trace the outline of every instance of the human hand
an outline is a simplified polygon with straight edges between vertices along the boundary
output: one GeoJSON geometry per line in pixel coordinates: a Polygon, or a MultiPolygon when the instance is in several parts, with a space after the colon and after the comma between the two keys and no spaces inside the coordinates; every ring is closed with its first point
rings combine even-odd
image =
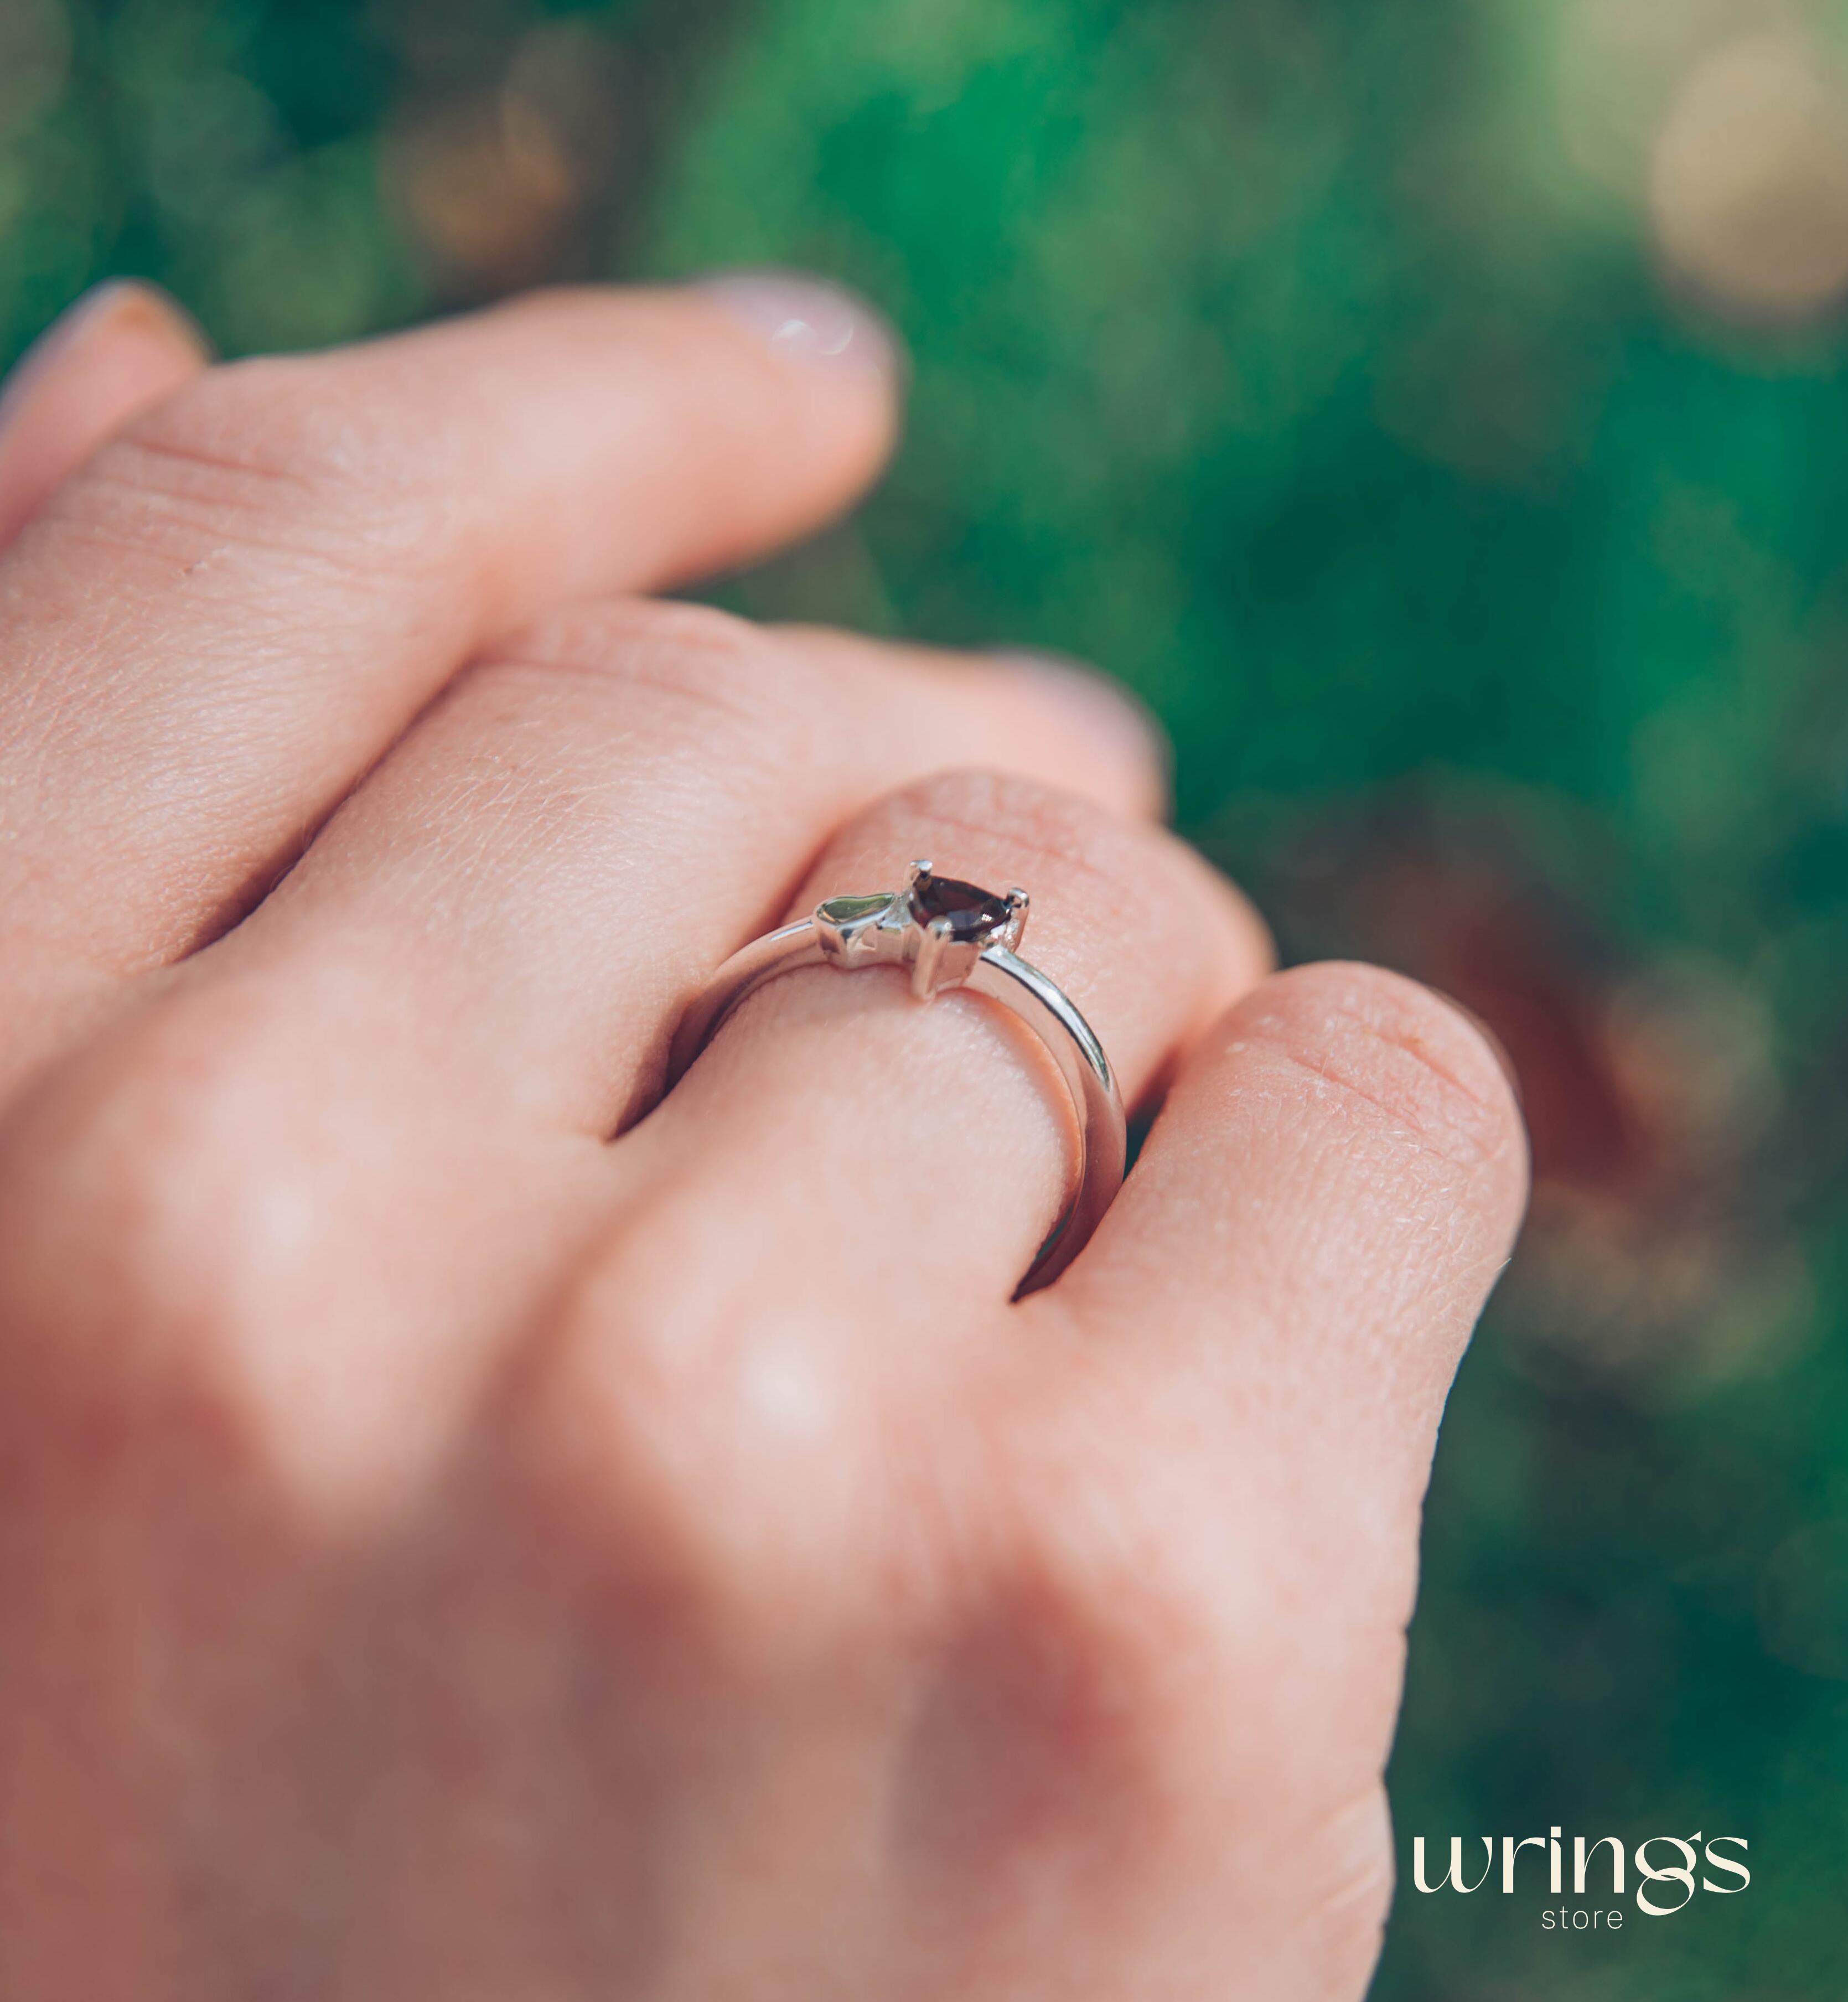
{"type": "Polygon", "coordinates": [[[1391,1871],[1383,1790],[1426,1470],[1450,1372],[1515,1228],[1525,1180],[1518,1119],[1495,1057],[1450,1006],[1393,975],[1337,965],[1267,977],[1264,933],[1237,895],[1157,826],[1152,754],[1099,693],[1041,669],[742,624],[638,595],[787,540],[849,500],[886,449],[892,387],[881,340],[837,298],[753,284],[678,293],[556,295],[343,353],[211,368],[142,295],[93,311],[26,371],[1,427],[0,706],[0,1993],[9,2002],[643,1997],[657,2001],[1358,1997],[1370,1972],[1391,1871]],[[825,895],[891,885],[919,854],[960,875],[1033,891],[1031,952],[1094,1024],[1131,1100],[1167,1089],[1144,1154],[1096,1238],[1053,1287],[1009,1298],[1062,1200],[1069,1140],[1039,1068],[979,999],[915,1006],[898,979],[795,974],[751,999],[657,1107],[676,1014],[730,949],[825,895]]]}

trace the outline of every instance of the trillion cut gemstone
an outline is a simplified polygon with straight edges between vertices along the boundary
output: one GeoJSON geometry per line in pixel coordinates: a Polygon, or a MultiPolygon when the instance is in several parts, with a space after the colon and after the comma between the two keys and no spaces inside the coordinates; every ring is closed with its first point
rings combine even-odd
{"type": "Polygon", "coordinates": [[[818,916],[825,922],[839,927],[863,925],[866,920],[884,915],[891,909],[894,898],[889,894],[871,895],[843,895],[828,899],[818,907],[818,916]]]}
{"type": "Polygon", "coordinates": [[[918,923],[927,927],[939,919],[947,920],[951,940],[960,943],[989,942],[1002,935],[1014,915],[1007,900],[965,881],[925,874],[917,877],[910,891],[910,912],[918,923]]]}

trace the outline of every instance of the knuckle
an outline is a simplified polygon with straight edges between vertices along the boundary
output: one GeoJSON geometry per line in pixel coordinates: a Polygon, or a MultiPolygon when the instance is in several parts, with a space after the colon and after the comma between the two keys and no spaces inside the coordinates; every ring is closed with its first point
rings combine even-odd
{"type": "Polygon", "coordinates": [[[1107,874],[1124,870],[1134,845],[1125,828],[1101,808],[1074,794],[1018,775],[984,769],[953,769],[924,777],[893,793],[872,811],[911,829],[921,825],[967,836],[971,833],[1034,853],[1063,866],[1107,874]]]}
{"type": "Polygon", "coordinates": [[[178,1006],[159,1009],[92,1051],[14,1117],[0,1144],[0,1367],[38,1402],[131,1441],[179,1421],[203,1451],[246,1452],[262,1428],[249,1369],[254,1354],[280,1345],[279,1324],[307,1311],[331,1213],[314,1149],[277,1149],[275,1138],[314,1116],[312,1094],[291,1090],[272,1026],[257,1010],[178,1006]]]}
{"type": "Polygon", "coordinates": [[[907,859],[928,858],[945,874],[969,877],[998,890],[1017,884],[1032,898],[1027,950],[1035,965],[1076,992],[1125,1078],[1154,1074],[1172,1053],[1173,1045],[1211,1025],[1231,996],[1256,978],[1269,960],[1266,934],[1241,898],[1191,848],[1165,830],[1121,819],[1089,800],[1023,776],[983,770],[950,769],[926,776],[887,795],[837,836],[810,882],[824,895],[891,877],[907,859]],[[1146,968],[1161,966],[1162,985],[1152,998],[1146,968]]]}
{"type": "Polygon", "coordinates": [[[1226,1617],[1229,1584],[1163,1522],[1167,1505],[1127,1469],[1112,1471],[1089,1450],[1078,1456],[1085,1471],[1056,1449],[1017,1487],[999,1550],[951,1624],[932,1673],[908,1763],[919,1846],[994,1864],[1008,1853],[1052,1843],[1130,1839],[1152,1854],[1170,1844],[1206,1797],[1221,1793],[1233,1710],[1223,1693],[1240,1679],[1236,1625],[1226,1617]]]}
{"type": "Polygon", "coordinates": [[[431,534],[438,496],[466,492],[465,483],[445,476],[440,438],[415,459],[402,450],[389,424],[358,400],[329,393],[328,364],[294,358],[265,358],[214,368],[126,427],[62,492],[51,516],[67,526],[150,550],[190,570],[227,546],[254,548],[302,563],[376,571],[421,567],[442,537],[431,534]]]}
{"type": "Polygon", "coordinates": [[[1083,907],[1116,923],[1130,921],[1145,937],[1152,926],[1168,927],[1175,936],[1163,943],[1187,952],[1199,950],[1190,934],[1234,930],[1243,936],[1244,956],[1261,961],[1267,950],[1258,922],[1243,899],[1191,847],[1164,829],[1126,820],[1086,798],[1020,774],[987,769],[953,769],[933,773],[893,791],[867,811],[852,832],[856,842],[914,849],[940,835],[946,854],[973,849],[992,862],[1080,888],[1083,907]]]}
{"type": "Polygon", "coordinates": [[[626,672],[660,664],[671,670],[688,656],[695,664],[711,663],[721,671],[734,671],[757,659],[774,644],[763,630],[721,609],[699,604],[644,598],[625,598],[561,609],[533,622],[501,650],[499,657],[619,679],[626,672]]]}
{"type": "Polygon", "coordinates": [[[1328,962],[1298,968],[1273,978],[1236,1012],[1234,1034],[1260,1044],[1286,1062],[1308,1071],[1348,1101],[1351,1110],[1393,1138],[1456,1168],[1496,1177],[1515,1191],[1525,1186],[1523,1128],[1511,1086],[1498,1058],[1480,1031],[1451,1004],[1410,978],[1376,967],[1328,962]]]}
{"type": "Polygon", "coordinates": [[[1246,1526],[1265,1519],[1262,1486],[1191,1454],[1158,1455],[1121,1442],[1121,1402],[1113,1393],[1061,1404],[1008,1438],[1015,1476],[998,1524],[989,1486],[982,1540],[993,1549],[944,1627],[900,1767],[906,1860],[925,1871],[990,1881],[1016,1871],[1093,1875],[1100,1854],[1112,1860],[1104,1896],[1134,1885],[1114,1872],[1126,1854],[1139,1858],[1142,1882],[1169,1866],[1198,1867],[1203,1841],[1239,1844],[1262,1879],[1227,1887],[1291,1940],[1285,1958],[1317,1976],[1302,1993],[1362,1993],[1391,1887],[1391,1855],[1379,1773],[1391,1727],[1396,1655],[1347,1617],[1325,1618],[1287,1539],[1251,1535],[1246,1526]]]}
{"type": "Polygon", "coordinates": [[[839,685],[827,671],[772,635],[723,612],[700,605],[631,598],[556,612],[530,626],[472,669],[465,682],[474,700],[505,703],[509,721],[527,724],[544,712],[589,720],[600,732],[619,728],[638,756],[698,761],[708,766],[716,745],[741,775],[781,770],[793,755],[821,766],[843,746],[828,739],[843,732],[846,710],[833,699],[839,685]]]}
{"type": "Polygon", "coordinates": [[[544,1362],[510,1420],[509,1456],[520,1514],[580,1580],[584,1592],[673,1655],[689,1654],[712,1669],[752,1679],[865,1627],[875,1613],[872,1543],[878,1477],[862,1385],[848,1362],[848,1348],[802,1319],[750,1298],[747,1285],[690,1281],[715,1268],[710,1228],[664,1203],[594,1265],[558,1311],[544,1362]]]}
{"type": "Polygon", "coordinates": [[[947,868],[964,855],[991,877],[1002,870],[1030,884],[1055,886],[1076,894],[1064,898],[1062,922],[1082,933],[1132,926],[1145,936],[1152,914],[1173,912],[1173,854],[1166,839],[1123,822],[1083,798],[1025,777],[998,772],[959,769],[942,772],[913,782],[881,799],[842,839],[842,847],[900,855],[930,855],[947,868]]]}

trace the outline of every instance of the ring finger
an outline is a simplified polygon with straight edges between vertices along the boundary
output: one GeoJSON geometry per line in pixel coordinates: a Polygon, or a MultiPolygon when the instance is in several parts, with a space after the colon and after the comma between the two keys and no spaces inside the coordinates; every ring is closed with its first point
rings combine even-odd
{"type": "MultiPolygon", "coordinates": [[[[620,1241],[647,1261],[672,1245],[674,1262],[747,1298],[766,1268],[776,1270],[785,1304],[879,1299],[883,1320],[954,1319],[957,1308],[1005,1300],[1061,1211],[1073,1168],[1070,1115],[1055,1076],[1009,1017],[978,995],[952,993],[926,1010],[891,975],[839,978],[821,968],[778,979],[741,1003],[657,1114],[620,1147],[632,1198],[651,1207],[658,1229],[624,1228],[620,1241]],[[680,1241],[684,1229],[718,1221],[723,1234],[696,1247],[680,1241]],[[894,1260],[909,1277],[891,1284],[894,1260]]],[[[942,872],[993,886],[1025,885],[1033,900],[1025,953],[1076,1002],[1107,1051],[1126,1100],[1133,1107],[1229,1000],[1260,978],[1270,961],[1267,936],[1246,902],[1181,842],[1156,828],[1125,821],[1028,780],[964,772],[936,776],[884,799],[842,832],[812,871],[790,909],[800,916],[832,895],[887,891],[903,882],[908,858],[929,856],[942,872]]]]}

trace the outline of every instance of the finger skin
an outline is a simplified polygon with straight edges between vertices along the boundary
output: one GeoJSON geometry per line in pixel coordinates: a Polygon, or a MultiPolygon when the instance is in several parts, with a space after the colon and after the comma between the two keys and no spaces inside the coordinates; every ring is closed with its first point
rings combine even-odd
{"type": "MultiPolygon", "coordinates": [[[[197,1340],[190,1327],[238,1317],[229,1301],[270,1302],[252,1355],[237,1358],[242,1397],[260,1410],[286,1379],[293,1453],[363,1508],[427,1456],[493,1362],[515,1299],[581,1237],[606,1232],[621,1181],[601,1142],[654,1103],[678,1008],[743,935],[776,922],[792,880],[873,792],[943,766],[1048,696],[1002,668],[948,675],[863,642],[809,657],[802,645],[704,608],[630,599],[553,616],[467,671],[348,800],[272,898],[226,939],[187,961],[0,1115],[0,1187],[9,1164],[30,1194],[6,1205],[0,1254],[70,1303],[63,1233],[72,1211],[108,1218],[107,1235],[154,1271],[153,1296],[191,1306],[92,1324],[124,1374],[145,1347],[169,1358],[197,1340]],[[189,1169],[150,1188],[135,1164],[166,1148],[185,1155],[189,1169]],[[342,1389],[355,1371],[370,1386],[360,1412],[342,1389]],[[383,1216],[416,1222],[378,1237],[383,1216]]],[[[1059,751],[1056,697],[1022,754],[1121,800],[1145,785],[1140,763],[1113,772],[1081,745],[1059,751]]]]}
{"type": "Polygon", "coordinates": [[[172,962],[224,928],[297,852],[305,835],[466,656],[559,601],[664,584],[772,546],[835,511],[872,475],[892,434],[891,382],[879,367],[786,352],[712,293],[562,292],[327,356],[268,359],[211,371],[108,443],[44,508],[0,566],[5,674],[0,695],[0,1020],[12,1052],[44,1048],[84,999],[127,973],[172,962]]]}
{"type": "MultiPolygon", "coordinates": [[[[909,661],[932,672],[947,695],[957,681],[985,686],[987,738],[965,744],[961,762],[980,761],[999,769],[1048,776],[1130,818],[1166,819],[1171,808],[1172,747],[1161,724],[1126,687],[1109,675],[1072,658],[1016,648],[964,654],[911,643],[883,642],[880,657],[893,662],[909,661]]],[[[778,628],[814,657],[837,657],[846,665],[865,657],[867,642],[853,634],[810,626],[778,628]]]]}
{"type": "MultiPolygon", "coordinates": [[[[452,1076],[460,1116],[422,1141],[445,1167],[486,1144],[520,1213],[469,1323],[390,1288],[502,1229],[486,1201],[448,1224],[388,1174],[325,1242],[311,1171],[368,1174],[392,1111],[340,1069],[282,1076],[194,1016],[190,1051],[147,1048],[0,1161],[0,1442],[9,1473],[0,1581],[9,1703],[0,1707],[0,1986],[30,2002],[80,1988],[103,2002],[201,2001],[333,1980],[348,1995],[678,1993],[801,2002],[829,1994],[1009,2002],[1358,2002],[1389,1877],[1377,1775],[1396,1689],[1400,1572],[1387,1580],[1391,1614],[1358,1602],[1353,1555],[1384,1548],[1351,1489],[1320,1520],[1281,1478],[1294,1442],[1239,1439],[1165,1334],[1167,1292],[1149,1290],[1146,1355],[1129,1329],[999,1304],[959,1313],[943,1282],[976,1215],[940,1171],[915,1212],[887,1218],[879,1261],[804,1294],[820,1249],[787,1206],[810,1153],[766,1156],[752,1185],[664,1182],[618,1230],[530,1246],[581,1199],[555,1149],[496,1149],[462,1099],[469,1077],[440,1034],[424,1059],[452,1076]],[[489,1329],[515,1352],[486,1393],[455,1393],[455,1351],[489,1329]],[[378,1299],[367,1320],[336,1290],[343,1264],[378,1299]],[[934,1306],[928,1329],[902,1320],[907,1294],[934,1306]]],[[[1086,865],[1093,940],[1121,948],[1175,856],[1071,805],[968,778],[914,789],[942,835],[1008,839],[1086,865]]],[[[868,1092],[850,1072],[830,1127],[859,1136],[844,1171],[869,1185],[924,1128],[903,1066],[930,1054],[932,1011],[912,1010],[868,1092]]],[[[1010,1109],[990,1047],[947,1066],[956,1175],[991,1202],[1010,1109]]],[[[1101,958],[1094,1006],[1135,1067],[1158,1041],[1128,1014],[1152,957],[1185,986],[1163,937],[1101,958]]],[[[821,1090],[850,1029],[844,1017],[803,1081],[821,1090]]],[[[1409,1094],[1429,1142],[1445,1112],[1409,1094]]],[[[842,864],[884,864],[872,838],[842,864]]]]}
{"type": "Polygon", "coordinates": [[[120,280],[94,289],[67,311],[19,363],[0,392],[0,550],[10,543],[40,506],[110,436],[134,418],[178,391],[203,371],[211,360],[209,347],[197,326],[158,288],[139,281],[120,280]]]}
{"type": "Polygon", "coordinates": [[[1375,1613],[1401,1624],[1411,1611],[1418,1520],[1438,1421],[1459,1356],[1509,1254],[1525,1205],[1528,1156],[1520,1111],[1504,1064],[1472,1020],[1417,982],[1374,967],[1333,964],[1291,968],[1246,994],[1191,1053],[1116,1206],[1043,1307],[1056,1343],[1076,1329],[1110,1346],[1157,1410],[1149,1422],[1196,1430],[1206,1413],[1228,1460],[1254,1469],[1299,1527],[1295,1550],[1366,1594],[1375,1613]]]}
{"type": "Polygon", "coordinates": [[[1037,1561],[1080,1572],[1139,1642],[1133,1658],[1164,1693],[1173,1794],[1187,1809],[1166,1828],[1170,1885],[1202,1884],[1193,1861],[1243,1826],[1220,1898],[1250,1901],[1240,1965],[1253,1993],[1318,2002],[1362,1991],[1376,1955],[1393,1875],[1383,1789],[1415,1585],[1420,1512],[1438,1421],[1458,1358],[1518,1229],[1527,1182],[1521,1118],[1503,1064],[1471,1021],[1416,982],[1372,967],[1334,964],[1295,968],[1252,987],[1191,1049],[1118,1203],[1066,1275],[1015,1310],[1016,1338],[982,1400],[1030,1475],[1023,1522],[1072,1525],[1037,1561]],[[1240,1805],[1256,1798],[1270,1805],[1254,1826],[1240,1805]],[[1084,1533],[1101,1511],[1110,1533],[1084,1533]]]}
{"type": "MultiPolygon", "coordinates": [[[[914,853],[1037,889],[1030,950],[1090,1011],[1134,1089],[1184,1065],[1142,1169],[1094,1251],[1036,1305],[1001,1304],[1056,1198],[1062,1139],[1030,1068],[975,1002],[915,1008],[882,977],[800,976],[741,1010],[669,1110],[617,1148],[619,1209],[603,1151],[524,1116],[463,1020],[412,992],[392,1090],[362,1055],[379,1029],[365,954],[304,954],[293,1017],[248,946],[198,957],[145,1013],[37,1092],[0,1139],[0,1990],[22,2002],[337,1990],[349,1997],[670,1992],[716,1998],[957,1996],[960,2002],[1339,2002],[1361,1993],[1387,1880],[1377,1771],[1390,1722],[1417,1489],[1443,1381],[1518,1207],[1518,1146],[1468,1030],[1417,989],[1356,969],[1299,971],[1206,1025],[1264,964],[1262,933],[1224,888],[1159,837],[1023,781],[966,774],[921,782],[848,830],[795,898],[893,876],[914,853]],[[283,1018],[310,1060],[277,1062],[283,1018]]],[[[596,982],[594,860],[611,763],[593,756],[548,789],[500,742],[523,671],[570,668],[568,647],[547,663],[504,658],[498,708],[312,895],[382,874],[378,929],[441,950],[477,923],[478,975],[518,954],[521,896],[553,888],[553,989],[504,997],[495,1027],[596,982]],[[512,876],[503,930],[464,908],[470,887],[512,876]]],[[[311,685],[344,665],[274,619],[253,650],[311,685]]],[[[662,744],[650,773],[697,820],[699,762],[662,744]]],[[[468,537],[482,619],[518,595],[468,537]]],[[[450,616],[433,595],[397,599],[401,667],[420,622],[450,616]]],[[[61,687],[25,707],[58,727],[61,687]]],[[[335,623],[378,636],[356,602],[335,623]]]]}
{"type": "Polygon", "coordinates": [[[1193,1052],[1121,1197],[1089,1249],[1055,1290],[1062,1312],[1121,1342],[1188,1397],[1217,1397],[1233,1424],[1288,1441],[1313,1482],[1334,1477],[1341,1491],[1383,1482],[1403,1527],[1416,1507],[1443,1401],[1463,1347],[1510,1250],[1525,1203],[1527,1153],[1519,1110],[1504,1064],[1472,1021],[1428,990],[1380,968],[1336,964],[1292,968],[1247,994],[1193,1052]]]}
{"type": "MultiPolygon", "coordinates": [[[[920,1233],[918,1285],[882,1289],[894,1325],[956,1318],[969,1303],[1006,1300],[1061,1209],[1072,1164],[1070,1103],[1042,1050],[1006,1012],[978,996],[952,992],[923,1006],[890,968],[849,975],[816,968],[774,981],[740,1006],[634,1142],[626,1177],[679,1212],[727,1221],[734,1239],[708,1246],[701,1260],[713,1286],[748,1286],[754,1262],[771,1254],[791,1285],[824,1290],[870,1284],[910,1229],[920,1233]]],[[[1269,964],[1268,935],[1243,899],[1183,843],[1159,830],[1118,820],[1071,796],[994,773],[951,772],[898,791],[846,826],[811,870],[786,915],[805,915],[825,896],[897,887],[913,856],[929,856],[943,873],[998,887],[1021,884],[1033,898],[1022,954],[1064,988],[1101,1039],[1130,1104],[1146,1093],[1194,1035],[1269,964]]]]}
{"type": "Polygon", "coordinates": [[[1139,736],[1099,741],[1045,677],[837,635],[770,634],[706,608],[630,599],[556,616],[498,648],[459,678],[338,812],[288,880],[233,937],[196,962],[200,979],[266,982],[284,999],[273,1062],[283,1065],[316,1033],[312,1020],[288,1020],[288,996],[315,991],[335,968],[377,996],[375,1025],[343,1028],[389,1077],[407,1031],[423,1040],[441,1022],[483,1097],[495,1091],[529,1121],[601,1136],[631,1123],[658,1095],[667,1042],[685,999],[742,937],[772,923],[792,883],[841,825],[883,793],[957,763],[971,745],[997,745],[1026,773],[1127,811],[1147,799],[1156,762],[1139,736]]]}
{"type": "Polygon", "coordinates": [[[1114,1418],[1139,1432],[1156,1458],[1197,1468],[1195,1512],[1220,1510],[1271,1522],[1270,1614],[1258,1624],[1276,1645],[1257,1684],[1285,1692],[1300,1716],[1347,1720],[1345,1736],[1280,1738],[1334,1759],[1319,1779],[1300,1771],[1286,1791],[1298,1803],[1351,1797],[1379,1781],[1396,1708],[1403,1631],[1414,1599],[1420,1516],[1438,1421],[1459,1356],[1511,1249],[1525,1203],[1528,1156],[1518,1107],[1504,1063],[1472,1021],[1428,989],[1376,967],[1334,964],[1295,968],[1254,987],[1198,1042],[1177,1077],[1123,1193],[1086,1250],[1056,1285],[1023,1308],[1043,1365],[1081,1342],[1114,1418]]]}

